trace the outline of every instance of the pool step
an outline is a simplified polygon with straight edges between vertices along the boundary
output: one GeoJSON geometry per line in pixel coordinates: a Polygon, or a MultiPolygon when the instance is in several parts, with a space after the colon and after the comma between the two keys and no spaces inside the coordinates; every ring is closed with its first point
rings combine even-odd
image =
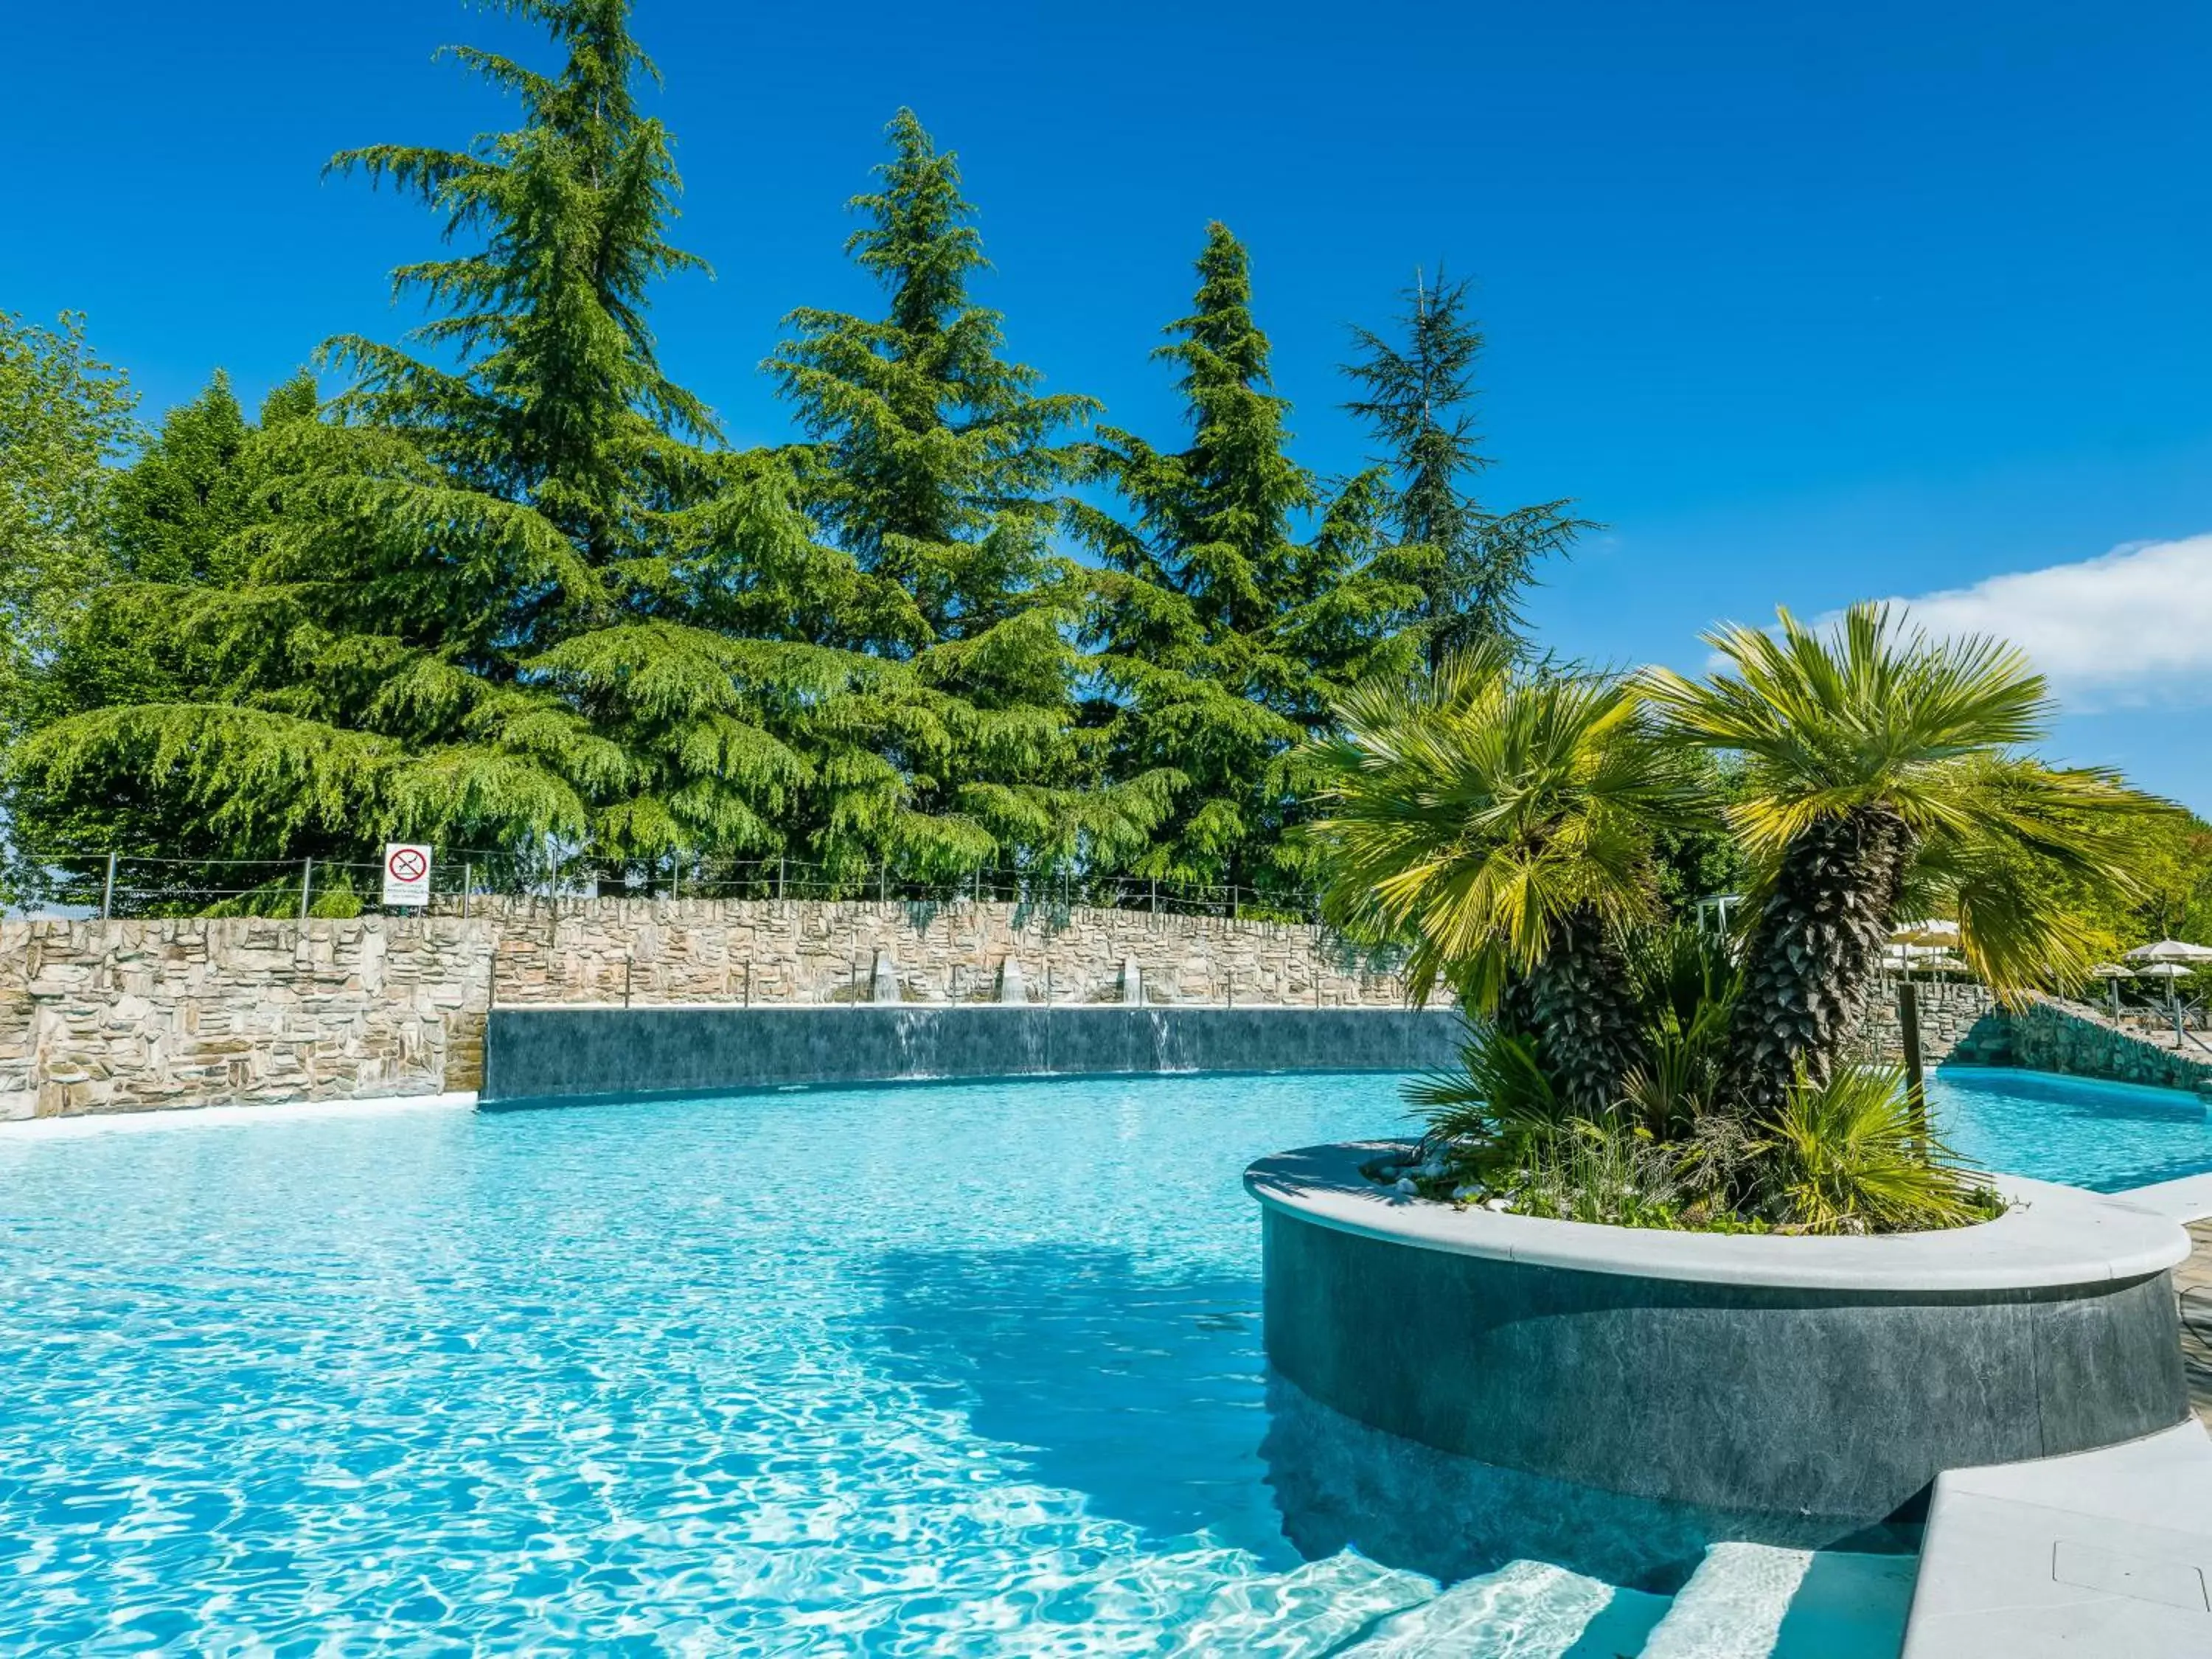
{"type": "Polygon", "coordinates": [[[1484,1577],[1461,1583],[1420,1605],[1387,1618],[1367,1638],[1340,1650],[1340,1659],[1563,1659],[1596,1654],[1605,1659],[1634,1652],[1668,1606],[1665,1598],[1621,1589],[1547,1563],[1521,1559],[1484,1577]]]}
{"type": "Polygon", "coordinates": [[[1916,1557],[1785,1549],[1744,1542],[1715,1544],[1650,1635],[1641,1659],[1863,1659],[1866,1655],[1893,1652],[1900,1644],[1917,1565],[1916,1557]]]}
{"type": "Polygon", "coordinates": [[[1918,1568],[1917,1556],[1824,1551],[1815,1554],[1791,1602],[1772,1653],[1772,1659],[1863,1659],[1866,1655],[1893,1655],[1901,1648],[1918,1568]]]}
{"type": "Polygon", "coordinates": [[[1770,1659],[1784,1618],[1812,1560],[1813,1552],[1741,1542],[1726,1542],[1712,1545],[1689,1581],[1680,1589],[1643,1650],[1643,1659],[1770,1659]]]}
{"type": "Polygon", "coordinates": [[[1387,1617],[1437,1597],[1436,1582],[1416,1573],[1383,1567],[1347,1550],[1326,1559],[1305,1563],[1287,1572],[1258,1577],[1218,1591],[1173,1650],[1176,1659],[1199,1659],[1227,1654],[1263,1656],[1267,1659],[1320,1659],[1337,1652],[1387,1617]]]}

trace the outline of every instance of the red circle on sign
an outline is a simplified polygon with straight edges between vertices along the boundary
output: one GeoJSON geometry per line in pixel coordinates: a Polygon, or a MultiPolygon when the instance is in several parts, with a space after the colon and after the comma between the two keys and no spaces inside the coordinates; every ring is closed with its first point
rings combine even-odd
{"type": "Polygon", "coordinates": [[[410,848],[403,848],[394,851],[388,862],[389,873],[398,881],[410,883],[420,880],[427,872],[428,860],[421,852],[410,848]]]}

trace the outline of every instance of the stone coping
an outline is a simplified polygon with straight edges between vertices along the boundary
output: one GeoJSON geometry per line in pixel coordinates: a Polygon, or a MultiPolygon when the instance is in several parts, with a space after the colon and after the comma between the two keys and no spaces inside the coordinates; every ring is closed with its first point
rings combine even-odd
{"type": "Polygon", "coordinates": [[[1185,1011],[1230,1012],[1243,1014],[1358,1014],[1395,1017],[1409,1014],[1443,1018],[1458,1011],[1442,1000],[1423,1010],[1400,1004],[1310,1003],[1255,999],[1237,1000],[1149,1000],[1142,1003],[1038,1000],[1005,1004],[990,998],[912,1000],[878,1002],[866,997],[833,1001],[711,1000],[659,1000],[640,995],[629,1001],[565,1001],[558,1003],[501,1003],[495,1010],[502,1016],[556,1016],[580,1012],[729,1012],[808,1014],[975,1012],[991,1013],[1025,1011],[1035,1013],[1169,1013],[1185,1011]]]}
{"type": "Polygon", "coordinates": [[[213,1105],[195,1104],[124,1112],[52,1116],[0,1122],[0,1143],[83,1139],[97,1135],[362,1117],[428,1110],[474,1110],[479,1101],[475,1091],[449,1091],[433,1094],[398,1095],[320,1101],[262,1102],[213,1105]]]}
{"type": "Polygon", "coordinates": [[[2212,1218],[2212,1171],[2120,1191],[2109,1196],[2130,1206],[2149,1210],[2184,1224],[2212,1218]]]}
{"type": "Polygon", "coordinates": [[[2041,1659],[2041,1656],[2094,1655],[2099,1659],[2165,1659],[2212,1654],[2212,1442],[2193,1419],[2160,1433],[2097,1450],[2044,1459],[1948,1470],[1935,1483],[1903,1659],[2041,1659]]]}
{"type": "Polygon", "coordinates": [[[1271,1155],[1247,1169],[1245,1187],[1263,1205],[1321,1226],[1421,1249],[1563,1269],[1671,1281],[1883,1294],[2039,1289],[2136,1279],[2171,1268],[2190,1255],[2188,1233],[2172,1218],[2112,1199],[2023,1178],[1997,1177],[1997,1185],[2014,1206],[1996,1220],[1943,1231],[1851,1237],[1730,1235],[1597,1225],[1470,1209],[1398,1195],[1361,1175],[1361,1165],[1407,1142],[1373,1141],[1316,1146],[1271,1155]]]}

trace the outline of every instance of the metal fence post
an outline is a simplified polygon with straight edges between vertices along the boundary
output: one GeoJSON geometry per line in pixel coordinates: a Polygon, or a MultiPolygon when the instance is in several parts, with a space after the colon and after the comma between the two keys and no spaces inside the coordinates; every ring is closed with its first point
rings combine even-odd
{"type": "Polygon", "coordinates": [[[303,860],[300,919],[303,922],[308,919],[312,889],[312,872],[313,860],[310,857],[303,860]]]}
{"type": "Polygon", "coordinates": [[[472,879],[472,864],[464,863],[464,919],[468,919],[471,914],[472,879]]]}
{"type": "Polygon", "coordinates": [[[112,915],[117,855],[112,851],[106,856],[105,878],[100,912],[102,921],[111,919],[112,915]]]}

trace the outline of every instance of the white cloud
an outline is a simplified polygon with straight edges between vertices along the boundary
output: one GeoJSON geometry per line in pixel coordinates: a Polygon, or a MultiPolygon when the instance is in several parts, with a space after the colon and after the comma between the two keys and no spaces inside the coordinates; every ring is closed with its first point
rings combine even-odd
{"type": "Polygon", "coordinates": [[[1968,587],[1891,601],[1908,611],[1912,623],[1936,635],[1989,635],[2009,641],[2027,653],[2069,711],[2084,713],[2124,707],[2185,707],[2212,703],[2212,533],[2171,542],[2125,544],[2094,559],[1990,578],[1968,587]]]}

